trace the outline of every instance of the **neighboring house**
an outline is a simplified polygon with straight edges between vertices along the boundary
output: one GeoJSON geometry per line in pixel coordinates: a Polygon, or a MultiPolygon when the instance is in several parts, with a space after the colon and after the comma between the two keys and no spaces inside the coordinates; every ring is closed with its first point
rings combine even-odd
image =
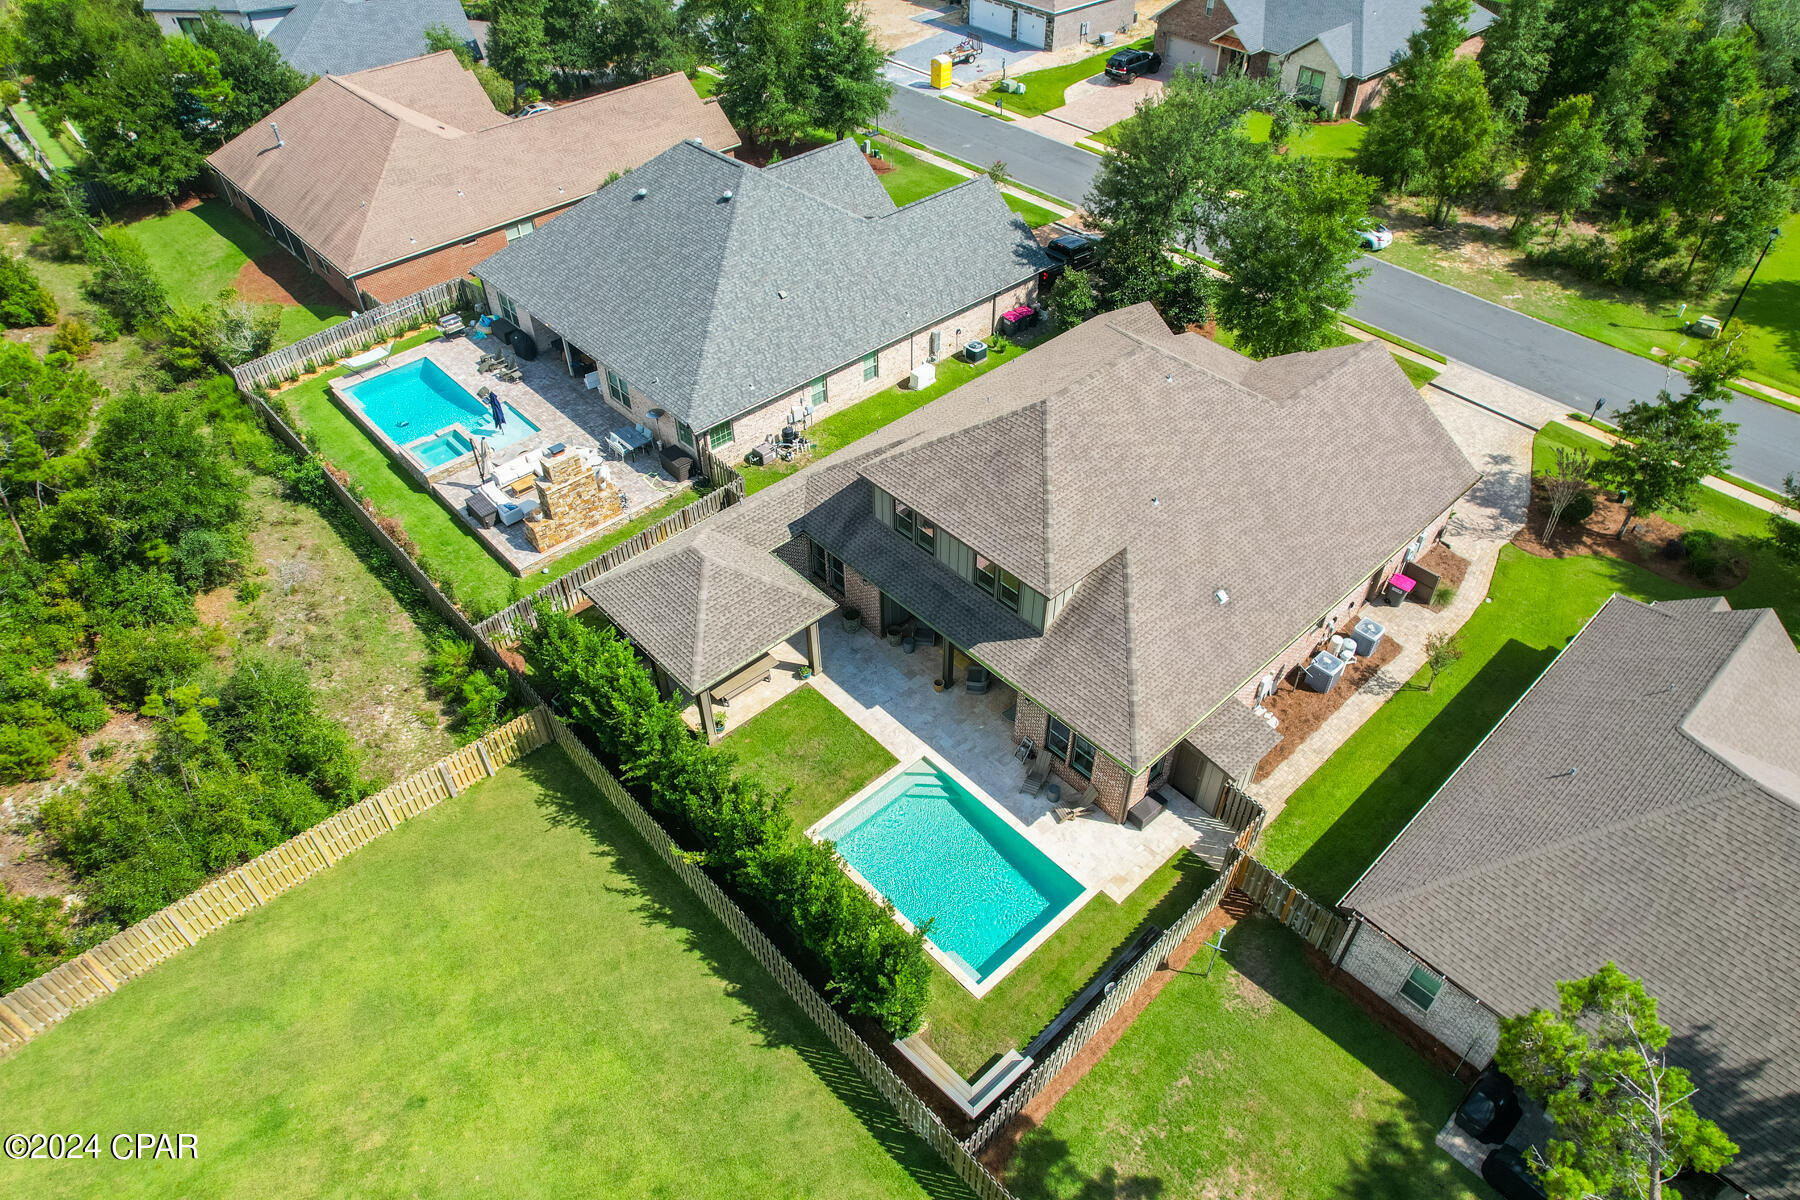
{"type": "Polygon", "coordinates": [[[1093,783],[1101,809],[1118,821],[1155,785],[1168,786],[1215,813],[1230,782],[1245,782],[1279,736],[1250,710],[1263,680],[1299,662],[1356,612],[1391,571],[1434,536],[1478,475],[1379,342],[1254,362],[1192,333],[1173,335],[1147,303],[1093,318],[760,492],[587,585],[585,594],[650,656],[666,689],[697,695],[707,716],[706,691],[830,609],[752,573],[747,565],[774,555],[879,634],[908,622],[943,636],[941,678],[954,689],[961,656],[1016,693],[1013,735],[1049,752],[1072,800],[1093,783]]]}
{"type": "Polygon", "coordinates": [[[729,150],[739,140],[718,105],[701,101],[683,75],[673,74],[578,101],[535,116],[511,119],[495,109],[477,80],[446,51],[351,75],[325,77],[208,158],[224,195],[358,307],[391,301],[467,272],[471,267],[591,193],[612,173],[630,170],[686,138],[729,150]]]}
{"type": "Polygon", "coordinates": [[[1800,655],[1771,609],[1733,611],[1722,597],[1644,604],[1618,595],[1609,600],[1352,889],[1343,902],[1355,920],[1340,966],[1456,1055],[1480,1066],[1496,1051],[1498,1017],[1556,1005],[1556,982],[1585,977],[1610,960],[1644,983],[1673,1033],[1669,1058],[1695,1076],[1697,1106],[1742,1147],[1727,1176],[1760,1198],[1800,1197],[1800,940],[1793,914],[1800,881],[1800,655]]]}
{"type": "Polygon", "coordinates": [[[474,269],[486,286],[490,310],[517,324],[632,419],[652,427],[661,441],[697,447],[700,439],[733,460],[789,424],[870,396],[996,327],[1000,313],[1035,299],[1038,271],[1048,263],[1023,220],[1011,212],[992,181],[977,178],[897,209],[853,141],[842,141],[761,169],[722,155],[713,145],[678,144],[577,206],[538,236],[509,246],[474,269]]]}
{"type": "Polygon", "coordinates": [[[1125,31],[1138,20],[1137,0],[1038,0],[1034,4],[1008,0],[968,0],[968,22],[974,28],[985,33],[1047,50],[1095,40],[1103,33],[1125,31]]]}
{"type": "Polygon", "coordinates": [[[418,57],[426,51],[425,30],[434,25],[448,28],[479,53],[479,43],[458,0],[256,0],[221,0],[216,4],[199,0],[145,0],[145,8],[166,32],[191,34],[204,10],[217,8],[224,20],[252,30],[275,45],[288,62],[303,72],[316,75],[345,75],[418,57]]]}
{"type": "MultiPolygon", "coordinates": [[[[1427,0],[1180,0],[1159,15],[1155,46],[1169,67],[1196,66],[1208,77],[1241,69],[1253,77],[1276,76],[1282,90],[1334,117],[1355,117],[1379,103],[1382,80],[1421,22],[1427,0]]],[[[1468,37],[1457,52],[1466,57],[1477,53],[1483,44],[1481,35],[1496,17],[1477,3],[1468,22],[1468,37]]]]}

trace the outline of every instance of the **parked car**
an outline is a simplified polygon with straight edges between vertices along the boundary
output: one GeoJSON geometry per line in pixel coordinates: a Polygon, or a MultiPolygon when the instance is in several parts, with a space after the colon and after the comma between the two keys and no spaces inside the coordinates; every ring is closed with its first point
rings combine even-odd
{"type": "Polygon", "coordinates": [[[1454,1114],[1455,1124],[1482,1143],[1493,1145],[1504,1142],[1520,1120],[1523,1111],[1514,1082],[1503,1072],[1490,1068],[1474,1084],[1454,1114]]]}
{"type": "Polygon", "coordinates": [[[536,102],[527,106],[515,114],[515,118],[523,118],[553,111],[552,106],[546,103],[536,102]]]}
{"type": "Polygon", "coordinates": [[[1371,251],[1381,251],[1392,244],[1393,236],[1391,232],[1383,223],[1365,223],[1358,227],[1357,236],[1365,248],[1371,251]]]}
{"type": "Polygon", "coordinates": [[[1483,1162],[1481,1173],[1483,1179],[1505,1200],[1546,1200],[1546,1193],[1524,1154],[1513,1146],[1502,1145],[1491,1152],[1483,1162]]]}
{"type": "Polygon", "coordinates": [[[1128,48],[1119,51],[1108,58],[1104,72],[1109,79],[1128,83],[1139,77],[1156,73],[1161,67],[1162,61],[1159,54],[1140,49],[1128,48]]]}
{"type": "Polygon", "coordinates": [[[1073,234],[1067,234],[1055,238],[1045,246],[1045,251],[1053,260],[1052,265],[1039,272],[1039,287],[1048,287],[1067,269],[1085,269],[1093,265],[1098,259],[1101,245],[1101,239],[1073,234]]]}

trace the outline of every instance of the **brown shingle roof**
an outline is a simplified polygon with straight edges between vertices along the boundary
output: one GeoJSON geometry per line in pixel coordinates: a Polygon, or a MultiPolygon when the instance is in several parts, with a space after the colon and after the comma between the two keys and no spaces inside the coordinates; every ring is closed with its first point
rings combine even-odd
{"type": "Polygon", "coordinates": [[[594,191],[611,172],[635,168],[677,142],[697,137],[718,150],[736,146],[738,138],[718,106],[702,102],[684,77],[674,74],[589,98],[528,118],[510,119],[494,109],[474,77],[447,51],[371,70],[321,79],[270,115],[284,142],[278,149],[267,122],[252,127],[207,160],[223,176],[349,277],[575,202],[594,191]]]}

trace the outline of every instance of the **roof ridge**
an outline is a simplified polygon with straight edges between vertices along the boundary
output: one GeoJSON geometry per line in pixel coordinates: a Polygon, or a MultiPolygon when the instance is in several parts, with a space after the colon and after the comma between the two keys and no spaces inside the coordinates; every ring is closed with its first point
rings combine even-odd
{"type": "MultiPolygon", "coordinates": [[[[693,290],[704,298],[705,310],[700,354],[694,366],[693,386],[697,389],[707,377],[709,368],[719,350],[713,343],[718,324],[712,319],[721,301],[722,284],[727,277],[726,265],[743,246],[741,236],[743,206],[739,202],[738,192],[743,191],[741,181],[734,192],[726,233],[720,240],[720,251],[710,259],[713,268],[712,286],[693,290]]],[[[700,152],[738,168],[740,180],[767,178],[762,171],[689,139],[685,139],[676,146],[700,152]]],[[[706,436],[706,430],[694,430],[696,439],[706,436]]],[[[784,184],[784,190],[804,194],[784,184]]]]}
{"type": "Polygon", "coordinates": [[[447,49],[430,51],[404,59],[371,67],[363,68],[353,72],[348,72],[343,75],[325,75],[321,78],[344,79],[359,75],[366,75],[386,71],[444,54],[454,55],[454,51],[447,49]]]}

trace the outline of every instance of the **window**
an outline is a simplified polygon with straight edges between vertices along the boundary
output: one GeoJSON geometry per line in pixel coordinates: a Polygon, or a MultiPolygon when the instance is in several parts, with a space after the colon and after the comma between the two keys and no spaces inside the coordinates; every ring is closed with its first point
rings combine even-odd
{"type": "Polygon", "coordinates": [[[919,547],[929,553],[935,554],[936,546],[936,527],[929,519],[917,515],[914,541],[919,547]]]}
{"type": "Polygon", "coordinates": [[[195,38],[201,27],[202,22],[199,18],[185,17],[176,18],[180,32],[191,40],[195,38]]]}
{"type": "Polygon", "coordinates": [[[734,440],[734,434],[732,422],[727,421],[711,429],[708,434],[709,446],[715,449],[728,445],[734,440]]]}
{"type": "Polygon", "coordinates": [[[935,556],[937,544],[937,531],[935,523],[913,509],[896,501],[893,509],[892,526],[899,535],[912,542],[925,552],[935,556]]]}
{"type": "Polygon", "coordinates": [[[811,543],[810,548],[810,560],[811,572],[814,577],[824,583],[832,590],[841,594],[845,587],[843,562],[816,543],[811,543]]]}
{"type": "Polygon", "coordinates": [[[1416,965],[1400,988],[1400,994],[1423,1011],[1429,1009],[1437,997],[1443,985],[1443,979],[1430,971],[1422,965],[1416,965]]]}
{"type": "Polygon", "coordinates": [[[864,356],[862,363],[863,369],[862,377],[865,382],[875,379],[878,373],[878,352],[872,352],[864,356]]]}
{"type": "Polygon", "coordinates": [[[508,242],[512,241],[530,234],[535,230],[535,219],[528,219],[509,225],[505,229],[505,235],[508,242]]]}
{"type": "Polygon", "coordinates": [[[1065,760],[1069,767],[1080,774],[1091,778],[1094,764],[1095,748],[1084,738],[1076,734],[1065,724],[1053,716],[1048,716],[1045,742],[1046,746],[1054,756],[1065,760]]]}
{"type": "Polygon", "coordinates": [[[1302,67],[1297,70],[1295,93],[1297,99],[1317,104],[1321,103],[1325,78],[1323,71],[1312,68],[1302,67]]]}
{"type": "Polygon", "coordinates": [[[977,587],[1010,611],[1015,612],[1019,611],[1020,584],[1017,578],[977,552],[974,563],[973,579],[977,587]]]}
{"type": "Polygon", "coordinates": [[[519,325],[516,309],[511,298],[502,292],[496,291],[495,295],[500,309],[500,315],[505,319],[515,325],[519,325]]]}
{"type": "Polygon", "coordinates": [[[629,409],[631,405],[629,384],[609,368],[605,372],[608,394],[612,400],[629,409]]]}
{"type": "Polygon", "coordinates": [[[811,382],[808,386],[808,401],[816,407],[824,405],[827,401],[827,392],[826,381],[823,376],[811,382]]]}
{"type": "Polygon", "coordinates": [[[916,513],[909,507],[896,502],[894,509],[894,521],[893,528],[910,542],[915,536],[916,513]]]}
{"type": "Polygon", "coordinates": [[[677,421],[677,435],[680,442],[690,448],[697,448],[697,442],[694,431],[685,422],[677,421]]]}

